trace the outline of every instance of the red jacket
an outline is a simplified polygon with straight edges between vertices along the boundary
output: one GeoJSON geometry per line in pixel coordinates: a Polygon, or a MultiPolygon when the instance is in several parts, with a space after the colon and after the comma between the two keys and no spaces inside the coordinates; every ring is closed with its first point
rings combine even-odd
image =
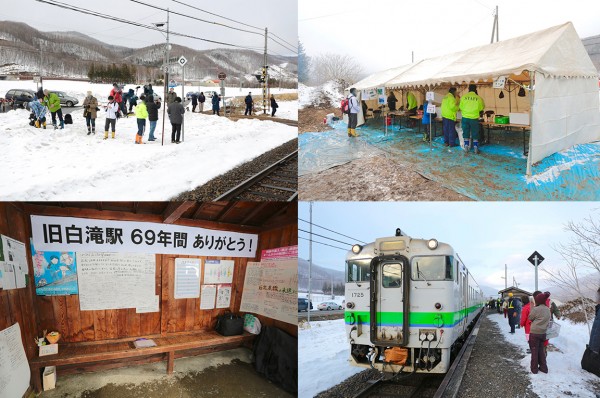
{"type": "Polygon", "coordinates": [[[122,102],[122,91],[120,90],[116,91],[114,87],[113,88],[110,93],[110,96],[113,96],[115,102],[120,103],[122,102]]]}
{"type": "Polygon", "coordinates": [[[531,321],[529,320],[530,308],[530,303],[528,303],[522,307],[520,323],[520,326],[525,328],[525,333],[529,335],[530,331],[531,321]]]}

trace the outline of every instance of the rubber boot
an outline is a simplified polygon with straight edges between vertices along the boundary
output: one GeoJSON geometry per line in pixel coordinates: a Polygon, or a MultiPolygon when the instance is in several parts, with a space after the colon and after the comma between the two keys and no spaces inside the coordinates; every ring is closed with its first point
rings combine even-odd
{"type": "Polygon", "coordinates": [[[358,137],[358,134],[356,133],[356,129],[351,129],[351,133],[352,137],[358,137]]]}
{"type": "Polygon", "coordinates": [[[64,120],[61,120],[60,123],[60,129],[64,129],[64,120]]]}
{"type": "Polygon", "coordinates": [[[348,134],[348,137],[351,137],[352,135],[351,130],[353,129],[349,128],[347,129],[348,131],[347,130],[348,134]]]}
{"type": "Polygon", "coordinates": [[[470,151],[469,150],[470,139],[464,139],[464,151],[466,152],[470,151]]]}
{"type": "Polygon", "coordinates": [[[140,137],[137,133],[135,136],[135,144],[139,144],[139,137],[140,137]]]}
{"type": "Polygon", "coordinates": [[[104,140],[108,139],[108,131],[105,131],[104,140]]]}
{"type": "Polygon", "coordinates": [[[429,141],[429,137],[427,132],[424,132],[423,135],[423,140],[424,142],[428,142],[429,141]]]}
{"type": "Polygon", "coordinates": [[[46,124],[47,126],[46,122],[44,122],[42,123],[43,129],[46,129],[46,124]]]}
{"type": "Polygon", "coordinates": [[[89,125],[87,129],[88,130],[87,135],[90,135],[91,133],[91,128],[89,125]]]}
{"type": "Polygon", "coordinates": [[[39,128],[41,127],[40,122],[36,120],[34,124],[35,128],[39,128]]]}
{"type": "Polygon", "coordinates": [[[473,142],[474,153],[477,154],[479,153],[478,142],[479,141],[475,140],[473,142]]]}
{"type": "Polygon", "coordinates": [[[92,134],[96,135],[95,134],[95,127],[92,127],[92,134]]]}
{"type": "Polygon", "coordinates": [[[113,130],[112,135],[112,139],[115,139],[115,133],[113,130]]]}

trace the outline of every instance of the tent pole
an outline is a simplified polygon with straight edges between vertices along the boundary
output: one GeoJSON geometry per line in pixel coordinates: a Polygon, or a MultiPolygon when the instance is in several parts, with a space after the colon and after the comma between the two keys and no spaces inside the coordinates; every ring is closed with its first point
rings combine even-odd
{"type": "Polygon", "coordinates": [[[530,102],[529,121],[530,129],[529,150],[527,160],[527,169],[526,174],[529,178],[531,175],[531,156],[532,144],[533,128],[533,124],[534,98],[534,89],[533,91],[534,84],[535,72],[529,71],[530,79],[530,88],[529,86],[530,102]]]}

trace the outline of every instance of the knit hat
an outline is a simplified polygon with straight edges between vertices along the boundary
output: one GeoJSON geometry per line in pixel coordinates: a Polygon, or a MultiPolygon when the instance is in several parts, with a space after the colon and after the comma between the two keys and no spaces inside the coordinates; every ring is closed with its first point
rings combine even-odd
{"type": "Polygon", "coordinates": [[[87,96],[91,96],[92,95],[92,91],[87,91],[87,96]]]}
{"type": "Polygon", "coordinates": [[[535,296],[535,301],[536,305],[545,305],[546,301],[548,297],[547,295],[543,293],[539,293],[539,294],[535,296]]]}

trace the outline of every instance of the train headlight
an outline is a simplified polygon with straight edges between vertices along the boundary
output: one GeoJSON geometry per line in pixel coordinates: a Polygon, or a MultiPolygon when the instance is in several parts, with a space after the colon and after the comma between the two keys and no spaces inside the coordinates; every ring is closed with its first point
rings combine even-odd
{"type": "Polygon", "coordinates": [[[438,246],[438,241],[435,239],[430,239],[427,243],[428,248],[432,250],[436,249],[438,246]]]}
{"type": "Polygon", "coordinates": [[[435,303],[435,305],[434,305],[436,309],[441,310],[443,306],[442,305],[442,304],[438,302],[439,303],[435,303]]]}
{"type": "Polygon", "coordinates": [[[352,251],[354,254],[358,254],[362,250],[362,246],[361,246],[357,244],[356,244],[352,246],[352,251]]]}

